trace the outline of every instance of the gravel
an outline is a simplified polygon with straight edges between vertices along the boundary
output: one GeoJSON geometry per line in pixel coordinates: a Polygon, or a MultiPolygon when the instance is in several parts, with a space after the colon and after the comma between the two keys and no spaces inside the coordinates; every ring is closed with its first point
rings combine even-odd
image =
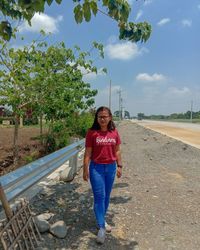
{"type": "Polygon", "coordinates": [[[94,217],[92,205],[93,201],[90,185],[82,180],[82,169],[78,174],[73,181],[69,183],[63,182],[58,182],[51,186],[33,199],[31,205],[32,211],[37,215],[43,213],[49,212],[54,214],[50,221],[51,225],[57,221],[63,220],[67,227],[67,236],[63,239],[58,239],[49,233],[41,234],[44,240],[38,249],[43,250],[70,249],[90,250],[94,249],[117,250],[170,250],[174,249],[179,250],[200,250],[200,154],[200,150],[198,149],[128,121],[120,123],[119,130],[122,140],[123,175],[121,179],[116,179],[113,189],[107,221],[113,228],[112,233],[106,235],[106,240],[104,245],[97,245],[95,241],[97,230],[94,217]]]}

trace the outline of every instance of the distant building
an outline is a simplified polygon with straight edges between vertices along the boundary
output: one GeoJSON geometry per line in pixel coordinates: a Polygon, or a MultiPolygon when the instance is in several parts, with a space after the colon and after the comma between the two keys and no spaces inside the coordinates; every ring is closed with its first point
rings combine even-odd
{"type": "Polygon", "coordinates": [[[2,106],[0,106],[0,117],[5,116],[5,108],[2,106]]]}

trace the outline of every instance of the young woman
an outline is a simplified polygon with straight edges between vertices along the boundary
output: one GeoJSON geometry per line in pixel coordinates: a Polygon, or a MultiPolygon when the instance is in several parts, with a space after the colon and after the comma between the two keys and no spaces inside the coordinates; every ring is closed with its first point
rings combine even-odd
{"type": "Polygon", "coordinates": [[[94,197],[94,210],[97,222],[99,229],[97,237],[97,243],[104,243],[105,239],[105,231],[111,231],[111,227],[105,222],[105,216],[109,205],[110,195],[116,173],[118,178],[120,178],[122,174],[122,166],[120,148],[121,141],[118,132],[112,119],[112,114],[109,108],[103,106],[97,109],[92,127],[88,131],[86,137],[85,150],[83,172],[83,178],[86,182],[90,178],[92,188],[94,197]]]}

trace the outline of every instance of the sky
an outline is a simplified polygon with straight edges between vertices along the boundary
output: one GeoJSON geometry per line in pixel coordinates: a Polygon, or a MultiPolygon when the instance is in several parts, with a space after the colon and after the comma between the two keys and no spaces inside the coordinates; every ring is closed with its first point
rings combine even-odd
{"type": "Polygon", "coordinates": [[[31,27],[25,22],[20,22],[19,27],[19,34],[25,37],[24,41],[17,39],[11,41],[13,47],[20,47],[31,42],[32,39],[37,39],[40,29],[53,33],[48,39],[49,43],[56,43],[64,41],[67,47],[73,48],[74,45],[78,45],[84,51],[90,49],[93,41],[96,41],[104,45],[105,59],[94,59],[94,63],[99,70],[98,74],[88,74],[83,78],[91,84],[91,89],[98,89],[98,94],[95,98],[95,106],[109,106],[109,90],[111,81],[111,110],[113,112],[119,109],[119,90],[121,91],[122,103],[123,108],[130,112],[131,116],[135,116],[139,113],[144,113],[145,115],[160,114],[167,115],[173,113],[184,113],[192,108],[195,112],[200,110],[200,34],[199,30],[200,24],[200,0],[178,0],[174,1],[164,0],[129,0],[132,10],[128,21],[139,22],[146,21],[151,24],[152,28],[151,38],[145,43],[134,43],[117,39],[119,34],[117,24],[114,20],[100,13],[92,17],[89,23],[76,24],[73,15],[73,10],[74,4],[72,0],[63,0],[61,5],[54,3],[50,7],[46,6],[44,14],[36,14],[33,18],[31,27]],[[101,70],[104,66],[108,72],[105,76],[101,70]]]}

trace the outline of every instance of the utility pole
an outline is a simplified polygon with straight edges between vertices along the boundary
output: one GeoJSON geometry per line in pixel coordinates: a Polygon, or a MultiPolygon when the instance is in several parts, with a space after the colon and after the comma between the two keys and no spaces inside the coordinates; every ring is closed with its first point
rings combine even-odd
{"type": "Polygon", "coordinates": [[[110,79],[109,92],[109,108],[111,111],[111,81],[110,79]]]}
{"type": "Polygon", "coordinates": [[[125,108],[122,104],[121,110],[122,108],[122,119],[124,119],[125,115],[125,108]]]}
{"type": "Polygon", "coordinates": [[[122,92],[120,88],[117,92],[119,95],[119,120],[123,119],[122,118],[122,109],[121,111],[122,101],[121,92],[122,92]]]}
{"type": "Polygon", "coordinates": [[[121,112],[121,120],[123,120],[124,116],[123,108],[124,110],[123,103],[123,98],[121,98],[121,104],[120,102],[121,107],[119,108],[121,108],[120,112],[121,110],[120,114],[121,112]]]}
{"type": "Polygon", "coordinates": [[[191,107],[190,120],[192,123],[193,116],[192,118],[193,114],[193,101],[191,101],[191,107]]]}

